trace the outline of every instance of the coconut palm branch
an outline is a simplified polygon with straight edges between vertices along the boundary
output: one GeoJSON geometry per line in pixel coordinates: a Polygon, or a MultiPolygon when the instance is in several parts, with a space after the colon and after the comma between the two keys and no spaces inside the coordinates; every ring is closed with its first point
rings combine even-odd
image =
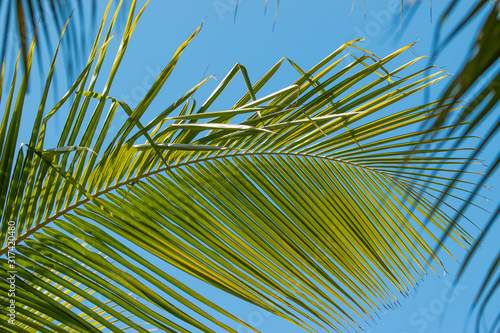
{"type": "MultiPolygon", "coordinates": [[[[360,58],[348,54],[357,41],[347,42],[307,72],[285,57],[253,84],[244,66],[237,64],[200,106],[192,96],[212,78],[204,79],[145,124],[142,119],[200,26],[177,50],[140,103],[134,107],[108,94],[132,34],[145,7],[137,9],[133,0],[116,57],[110,70],[103,66],[121,2],[112,15],[109,2],[86,65],[64,96],[52,108],[46,104],[59,48],[53,59],[30,137],[19,149],[20,125],[36,40],[31,43],[24,74],[16,69],[8,87],[2,66],[0,92],[9,89],[3,100],[5,112],[0,128],[0,196],[1,218],[0,283],[6,286],[15,280],[15,299],[5,287],[0,289],[1,328],[10,332],[79,332],[122,331],[206,332],[235,331],[238,324],[257,332],[212,298],[194,289],[181,277],[188,276],[286,319],[307,331],[354,332],[372,323],[380,309],[398,307],[400,299],[408,296],[428,272],[440,272],[453,255],[439,239],[446,232],[455,245],[468,249],[476,243],[463,225],[453,224],[451,205],[435,210],[435,201],[467,160],[468,148],[419,148],[425,135],[436,133],[426,144],[453,143],[462,137],[441,136],[442,128],[419,130],[421,124],[436,118],[439,110],[449,106],[438,102],[410,106],[405,100],[446,77],[445,73],[417,66],[423,56],[394,68],[390,66],[411,44],[381,59],[368,52],[360,58]],[[225,109],[213,108],[233,79],[243,79],[248,90],[225,109]],[[261,92],[286,63],[299,75],[297,80],[265,94],[261,92]],[[68,113],[56,146],[47,146],[47,133],[53,133],[51,119],[58,112],[68,113]],[[445,249],[442,259],[433,253],[435,245],[445,249]],[[125,122],[114,118],[119,112],[128,114],[125,122]],[[14,298],[13,323],[8,316],[14,298]],[[105,80],[101,91],[96,81],[105,80]],[[420,178],[423,172],[431,179],[420,178]]],[[[467,182],[458,179],[456,191],[467,191],[467,182]]]]}

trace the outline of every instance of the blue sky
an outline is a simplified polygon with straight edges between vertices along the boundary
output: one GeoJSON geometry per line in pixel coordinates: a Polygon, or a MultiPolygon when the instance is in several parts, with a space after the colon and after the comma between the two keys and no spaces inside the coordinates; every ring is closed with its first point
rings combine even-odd
{"type": "MultiPolygon", "coordinates": [[[[234,20],[235,0],[195,0],[169,1],[151,0],[135,32],[111,92],[111,96],[124,100],[135,107],[178,46],[204,21],[203,29],[186,50],[172,76],[146,116],[152,117],[154,111],[195,85],[204,76],[214,75],[220,79],[238,62],[246,66],[251,79],[255,81],[285,55],[304,68],[310,67],[347,41],[358,38],[366,38],[359,45],[380,56],[386,55],[405,45],[418,41],[406,58],[432,54],[432,42],[439,15],[444,8],[441,2],[434,1],[431,20],[429,1],[423,1],[410,21],[405,21],[403,31],[399,31],[400,17],[399,0],[366,1],[366,16],[364,15],[362,1],[356,1],[351,17],[351,1],[335,2],[326,0],[306,1],[281,1],[277,21],[274,25],[276,1],[269,1],[266,15],[264,15],[264,1],[240,0],[236,20],[234,20]]],[[[463,280],[453,290],[450,284],[459,264],[449,261],[447,266],[449,274],[436,276],[430,274],[410,299],[403,300],[401,309],[380,314],[379,324],[368,328],[371,333],[461,332],[483,271],[490,265],[490,255],[496,255],[498,248],[496,241],[490,236],[463,280]]],[[[206,293],[213,295],[242,319],[264,332],[303,332],[300,329],[255,307],[206,287],[206,293]]],[[[463,62],[478,28],[478,24],[472,24],[435,59],[435,65],[455,74],[463,62]]],[[[237,94],[226,98],[229,104],[245,92],[243,79],[233,81],[234,87],[227,92],[237,94]]],[[[469,210],[468,215],[479,227],[486,222],[488,215],[478,210],[469,210]]],[[[486,194],[493,199],[493,204],[484,200],[477,202],[492,211],[498,198],[498,190],[486,194]]],[[[214,80],[194,96],[202,99],[218,84],[214,80]]],[[[431,97],[437,97],[446,84],[440,84],[430,91],[431,97]]],[[[463,4],[455,10],[455,19],[466,11],[468,4],[463,4]]],[[[282,77],[287,85],[294,76],[285,70],[282,77]]],[[[407,102],[416,104],[424,100],[422,93],[407,102]]],[[[487,165],[489,154],[487,150],[481,157],[487,165]]],[[[491,186],[500,180],[497,175],[490,180],[491,186]]],[[[489,234],[498,234],[498,227],[489,234]]],[[[201,286],[193,279],[192,284],[201,286]]],[[[243,327],[239,332],[248,332],[243,327]]],[[[59,119],[61,127],[64,119],[59,119]]]]}

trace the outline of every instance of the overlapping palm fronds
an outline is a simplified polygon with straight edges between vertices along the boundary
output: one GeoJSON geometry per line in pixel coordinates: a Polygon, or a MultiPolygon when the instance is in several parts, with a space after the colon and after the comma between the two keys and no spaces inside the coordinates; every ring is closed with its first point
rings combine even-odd
{"type": "MultiPolygon", "coordinates": [[[[439,238],[453,223],[448,207],[430,214],[443,188],[467,161],[465,147],[449,157],[450,148],[418,149],[423,135],[438,133],[428,143],[453,142],[461,138],[439,136],[441,128],[418,131],[419,125],[436,118],[436,108],[447,108],[448,104],[407,105],[404,98],[417,93],[446,77],[438,71],[426,76],[426,68],[414,69],[420,57],[391,70],[390,66],[411,44],[381,59],[367,55],[357,58],[347,53],[356,43],[346,43],[307,72],[288,59],[282,59],[253,85],[242,65],[236,65],[201,106],[192,99],[193,94],[211,79],[200,82],[144,125],[141,119],[172,72],[180,56],[199,28],[177,51],[141,102],[134,108],[108,94],[143,7],[135,16],[135,0],[132,4],[117,56],[100,93],[96,81],[105,74],[104,59],[108,53],[108,44],[120,5],[105,30],[110,1],[86,66],[65,95],[53,108],[45,105],[58,53],[52,62],[31,135],[19,151],[20,124],[35,44],[31,44],[24,73],[19,88],[14,76],[4,103],[5,114],[0,127],[0,157],[1,257],[0,284],[7,285],[15,279],[15,299],[3,287],[0,291],[1,329],[12,332],[26,332],[173,331],[236,332],[235,324],[258,331],[186,283],[180,276],[186,274],[292,322],[308,331],[350,332],[370,324],[381,307],[392,308],[415,287],[428,271],[443,270],[443,263],[431,250],[439,244],[439,238]],[[249,91],[225,110],[214,110],[214,105],[231,81],[241,75],[249,91]],[[298,72],[298,79],[267,94],[260,93],[285,62],[298,72]],[[54,113],[68,111],[67,120],[56,147],[45,147],[54,113]],[[10,325],[7,310],[13,298],[15,321],[10,325]],[[115,117],[118,111],[129,116],[122,124],[115,117]],[[430,181],[419,178],[422,171],[433,177],[430,181]],[[117,133],[110,132],[113,123],[121,127],[117,133]],[[435,174],[434,170],[444,164],[448,168],[435,174]]],[[[456,225],[447,232],[456,244],[468,249],[475,242],[462,226],[456,225]]]]}
{"type": "MultiPolygon", "coordinates": [[[[439,108],[439,116],[430,121],[425,125],[435,129],[445,127],[450,128],[449,134],[466,137],[476,133],[478,128],[483,128],[485,132],[483,138],[469,157],[471,161],[475,159],[485,150],[495,146],[500,130],[499,102],[500,98],[500,3],[496,0],[480,0],[471,4],[471,8],[457,21],[450,19],[453,15],[457,16],[456,9],[461,4],[459,0],[450,0],[439,20],[439,24],[436,29],[434,45],[435,56],[439,55],[454,39],[459,38],[460,34],[473,20],[480,19],[481,26],[471,49],[467,54],[465,64],[454,77],[442,95],[440,105],[449,104],[444,108],[439,108]],[[445,29],[451,30],[446,34],[442,34],[445,29]],[[462,106],[457,114],[453,111],[462,106]],[[468,126],[462,126],[464,122],[468,122],[468,126]]],[[[497,273],[499,269],[500,253],[493,254],[491,265],[480,287],[471,309],[477,309],[475,328],[477,332],[481,331],[480,324],[488,306],[497,312],[496,319],[486,331],[495,332],[500,328],[500,312],[496,309],[499,295],[500,277],[497,273]]],[[[467,209],[472,198],[488,183],[494,173],[498,173],[500,162],[500,149],[495,154],[492,158],[485,174],[472,191],[462,206],[457,207],[457,213],[453,218],[456,224],[461,214],[467,209]]],[[[477,242],[465,259],[456,278],[460,279],[470,263],[485,238],[490,235],[490,231],[499,220],[500,208],[498,204],[477,242]]],[[[441,199],[454,188],[455,182],[465,174],[458,173],[448,185],[447,190],[442,194],[441,199]]],[[[423,2],[409,2],[408,8],[417,7],[423,2]]],[[[455,141],[456,148],[462,143],[463,139],[455,141]]],[[[446,233],[440,241],[445,242],[446,233]]],[[[463,166],[462,170],[467,170],[467,165],[463,166]]],[[[403,0],[400,5],[403,11],[403,0]]]]}

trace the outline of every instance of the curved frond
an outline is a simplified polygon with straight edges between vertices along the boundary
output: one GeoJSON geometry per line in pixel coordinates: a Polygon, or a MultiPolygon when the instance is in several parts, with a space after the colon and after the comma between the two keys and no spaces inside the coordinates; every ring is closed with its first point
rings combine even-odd
{"type": "MultiPolygon", "coordinates": [[[[465,162],[466,149],[436,148],[419,149],[422,136],[437,133],[428,143],[432,146],[460,139],[438,135],[443,129],[418,130],[421,124],[434,119],[448,104],[407,105],[405,99],[446,77],[438,71],[426,76],[426,68],[414,68],[420,57],[393,69],[390,64],[411,45],[380,59],[368,53],[358,59],[348,53],[355,41],[343,45],[307,72],[285,57],[252,85],[244,66],[237,64],[201,106],[191,101],[192,95],[209,80],[199,83],[146,124],[140,120],[172,72],[180,56],[200,27],[178,49],[142,101],[134,108],[108,95],[113,79],[143,8],[136,15],[133,1],[118,52],[101,93],[96,85],[116,17],[111,18],[108,30],[100,29],[88,62],[70,89],[51,110],[42,100],[29,143],[15,150],[29,67],[18,90],[13,79],[0,132],[2,173],[0,179],[2,208],[0,280],[7,285],[12,276],[16,280],[15,323],[0,325],[12,331],[98,332],[148,331],[185,332],[195,329],[206,332],[235,331],[235,324],[254,329],[180,278],[187,275],[284,318],[309,331],[356,331],[370,323],[381,308],[397,308],[400,297],[407,297],[428,272],[444,269],[444,263],[432,252],[444,232],[466,250],[475,242],[462,226],[454,224],[446,209],[434,211],[435,200],[465,162]],[[232,80],[240,74],[249,91],[223,111],[212,108],[232,80]],[[260,92],[285,62],[298,72],[298,79],[266,95],[260,92]],[[45,134],[51,130],[51,117],[67,107],[68,116],[56,147],[45,147],[45,134]],[[109,132],[117,111],[129,115],[116,134],[109,132]],[[430,179],[419,178],[423,171],[430,179]],[[11,103],[17,91],[17,103],[11,103]]],[[[0,295],[3,320],[11,298],[4,289],[0,295]]],[[[53,63],[45,92],[45,97],[52,79],[53,63]]]]}

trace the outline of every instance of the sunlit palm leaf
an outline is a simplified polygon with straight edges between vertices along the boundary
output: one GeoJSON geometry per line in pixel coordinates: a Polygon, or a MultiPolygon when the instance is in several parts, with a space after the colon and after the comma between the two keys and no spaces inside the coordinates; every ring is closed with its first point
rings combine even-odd
{"type": "MultiPolygon", "coordinates": [[[[454,223],[444,209],[433,213],[435,199],[466,161],[464,149],[454,149],[458,154],[447,158],[450,149],[417,149],[424,135],[439,133],[427,143],[454,142],[457,138],[440,136],[441,129],[418,131],[419,125],[435,118],[437,110],[449,107],[436,102],[414,107],[398,103],[445,77],[440,71],[424,77],[425,69],[411,71],[418,58],[391,70],[387,65],[411,45],[381,59],[368,56],[357,58],[347,54],[353,42],[345,44],[307,72],[288,59],[282,59],[253,86],[243,66],[237,64],[199,108],[191,101],[192,96],[208,79],[201,82],[146,124],[140,120],[172,72],[181,53],[199,29],[177,51],[141,102],[134,108],[108,95],[114,77],[142,10],[135,17],[133,2],[119,49],[101,94],[94,92],[117,14],[112,19],[106,32],[102,23],[88,63],[66,95],[48,113],[44,105],[54,67],[53,63],[30,141],[19,150],[15,149],[33,50],[20,87],[16,90],[14,77],[0,132],[2,148],[1,190],[2,214],[1,284],[9,284],[8,240],[16,244],[16,325],[1,324],[10,331],[147,331],[155,328],[166,332],[198,330],[210,332],[233,331],[236,324],[251,327],[179,279],[179,271],[291,321],[306,330],[353,331],[371,321],[379,309],[396,307],[400,297],[406,297],[429,270],[443,269],[443,264],[431,251],[439,244],[439,236],[454,223]],[[241,74],[249,91],[227,110],[214,110],[212,106],[233,79],[241,74]],[[286,61],[297,71],[299,79],[265,96],[260,91],[286,61]],[[45,135],[50,129],[50,118],[65,107],[70,111],[56,147],[45,147],[45,135]],[[117,111],[129,115],[116,134],[109,132],[117,111]],[[417,177],[422,171],[432,175],[431,182],[417,177]],[[15,231],[10,236],[9,221],[15,221],[15,231]],[[447,165],[447,169],[433,174],[438,165],[447,165]],[[11,103],[17,91],[17,103],[11,103]]],[[[458,224],[447,232],[456,243],[468,249],[475,242],[458,224]]],[[[10,297],[4,289],[0,295],[3,320],[10,297]]]]}

